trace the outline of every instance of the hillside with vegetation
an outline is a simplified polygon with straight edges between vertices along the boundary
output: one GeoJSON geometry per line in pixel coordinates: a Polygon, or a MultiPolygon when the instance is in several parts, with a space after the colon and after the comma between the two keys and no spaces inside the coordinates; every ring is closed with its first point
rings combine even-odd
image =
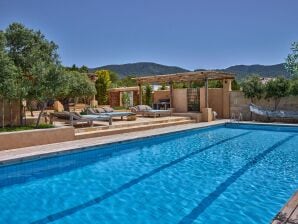
{"type": "MultiPolygon", "coordinates": [[[[177,73],[190,71],[181,67],[173,66],[168,66],[155,63],[147,62],[140,62],[138,63],[134,63],[114,65],[108,65],[95,68],[89,68],[89,72],[94,72],[97,70],[109,70],[114,72],[118,74],[121,78],[125,77],[129,75],[135,76],[156,75],[177,73]]],[[[237,75],[237,79],[242,79],[252,74],[256,74],[262,77],[271,77],[284,76],[288,78],[289,74],[285,68],[285,64],[281,63],[282,64],[270,65],[239,65],[231,66],[227,68],[223,69],[215,69],[222,71],[235,73],[237,75]]],[[[194,71],[203,71],[206,69],[197,69],[194,71]]]]}
{"type": "Polygon", "coordinates": [[[155,63],[147,62],[141,62],[137,63],[133,63],[117,65],[108,65],[95,68],[90,68],[89,70],[90,72],[94,72],[97,70],[109,70],[114,72],[118,74],[121,78],[129,75],[138,76],[150,75],[154,74],[155,75],[176,73],[185,72],[189,71],[189,70],[182,68],[174,66],[168,66],[155,63]]]}
{"type": "Polygon", "coordinates": [[[288,78],[290,75],[285,68],[285,64],[283,63],[279,64],[273,65],[237,65],[229,67],[225,69],[223,69],[223,71],[232,72],[236,74],[238,79],[242,79],[248,76],[249,75],[254,74],[258,75],[262,77],[272,77],[283,76],[288,78]]]}

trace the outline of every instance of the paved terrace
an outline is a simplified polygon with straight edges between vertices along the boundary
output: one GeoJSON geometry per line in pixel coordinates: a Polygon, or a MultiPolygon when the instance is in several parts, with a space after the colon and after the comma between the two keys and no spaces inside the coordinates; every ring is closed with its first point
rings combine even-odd
{"type": "Polygon", "coordinates": [[[68,153],[83,150],[80,148],[83,148],[119,142],[152,136],[180,131],[184,131],[185,130],[211,126],[225,123],[229,120],[218,120],[216,121],[210,122],[186,124],[154,129],[135,132],[125,133],[93,138],[84,139],[65,142],[43,145],[22,148],[0,151],[0,165],[5,164],[9,164],[14,163],[20,161],[32,160],[41,158],[46,157],[52,155],[56,155],[64,153],[68,153]]]}

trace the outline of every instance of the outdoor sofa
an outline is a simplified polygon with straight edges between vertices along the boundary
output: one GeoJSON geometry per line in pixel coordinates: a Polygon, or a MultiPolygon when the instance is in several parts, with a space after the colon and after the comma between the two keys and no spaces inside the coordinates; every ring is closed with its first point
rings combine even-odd
{"type": "Polygon", "coordinates": [[[122,121],[124,116],[125,117],[136,115],[135,113],[129,112],[117,112],[113,110],[113,108],[106,106],[105,107],[99,108],[93,108],[89,107],[85,110],[87,110],[87,114],[94,115],[106,116],[115,117],[121,117],[121,119],[122,121]]]}
{"type": "Polygon", "coordinates": [[[172,115],[172,111],[170,110],[155,110],[150,107],[151,106],[143,105],[137,105],[139,106],[132,107],[131,110],[134,113],[144,116],[153,116],[155,119],[158,116],[170,116],[172,115]]]}
{"type": "Polygon", "coordinates": [[[110,126],[111,124],[112,126],[112,117],[105,115],[81,115],[75,112],[71,112],[65,111],[63,112],[55,112],[50,115],[52,122],[54,117],[60,119],[65,120],[67,124],[68,123],[72,125],[74,125],[78,123],[86,122],[87,123],[91,126],[93,126],[93,122],[96,121],[108,121],[110,126]]]}

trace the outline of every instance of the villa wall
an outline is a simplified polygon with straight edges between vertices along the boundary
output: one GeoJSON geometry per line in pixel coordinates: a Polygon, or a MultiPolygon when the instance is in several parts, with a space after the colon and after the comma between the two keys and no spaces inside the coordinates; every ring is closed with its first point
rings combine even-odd
{"type": "Polygon", "coordinates": [[[221,88],[212,88],[208,89],[208,95],[209,101],[208,99],[209,106],[214,112],[215,110],[219,118],[223,118],[223,89],[221,88]]]}
{"type": "Polygon", "coordinates": [[[168,90],[156,90],[158,91],[154,91],[153,94],[153,103],[159,103],[159,100],[164,99],[170,99],[170,91],[168,90]]]}
{"type": "Polygon", "coordinates": [[[120,92],[109,92],[109,104],[111,107],[120,106],[120,92]]]}
{"type": "MultiPolygon", "coordinates": [[[[227,115],[224,115],[224,107],[229,107],[224,101],[225,96],[223,93],[223,89],[221,88],[208,88],[208,100],[209,108],[212,108],[212,111],[214,111],[217,113],[217,117],[220,118],[226,118],[227,115]]],[[[202,111],[205,106],[205,88],[200,88],[200,111],[202,111]]]]}
{"type": "MultiPolygon", "coordinates": [[[[218,118],[229,118],[230,116],[230,102],[231,82],[233,80],[223,80],[223,88],[208,88],[208,100],[209,108],[212,108],[212,110],[217,112],[218,118]]],[[[200,111],[202,111],[206,104],[205,103],[205,88],[203,87],[204,88],[200,88],[200,111]]]]}
{"type": "Polygon", "coordinates": [[[180,113],[184,113],[188,112],[187,97],[187,90],[186,88],[184,89],[173,89],[173,108],[175,108],[175,112],[180,113]]]}
{"type": "MultiPolygon", "coordinates": [[[[113,91],[109,91],[109,105],[112,107],[116,107],[120,106],[120,95],[121,91],[120,90],[119,91],[115,91],[115,88],[113,91]]],[[[138,90],[133,90],[133,105],[137,105],[139,104],[138,100],[139,102],[139,95],[138,90]]],[[[124,91],[122,91],[122,92],[126,92],[124,91]]]]}
{"type": "MultiPolygon", "coordinates": [[[[20,121],[19,113],[20,109],[20,106],[18,102],[16,101],[15,101],[11,103],[11,108],[10,106],[8,102],[9,101],[4,101],[4,121],[4,125],[8,125],[10,121],[10,115],[12,115],[12,124],[15,125],[19,125],[20,121]]],[[[2,126],[3,112],[3,102],[1,99],[0,101],[0,126],[2,126]]]]}
{"type": "MultiPolygon", "coordinates": [[[[241,112],[244,120],[250,120],[250,118],[251,114],[249,110],[249,106],[248,106],[251,102],[249,99],[245,98],[243,92],[239,91],[233,91],[231,92],[230,93],[230,111],[231,115],[233,112],[237,117],[240,112],[241,112]]],[[[282,98],[278,106],[278,109],[285,110],[294,111],[298,111],[298,96],[289,96],[291,97],[286,97],[282,98]]],[[[268,100],[262,99],[255,102],[256,105],[264,107],[273,109],[274,107],[274,101],[272,100],[268,100]]],[[[262,117],[257,115],[253,115],[253,120],[264,121],[268,121],[267,118],[262,117]]],[[[297,123],[298,121],[288,119],[290,120],[287,121],[297,123]]],[[[271,119],[271,121],[280,121],[282,120],[276,119],[271,119]]],[[[284,118],[283,121],[285,121],[284,118]]]]}
{"type": "Polygon", "coordinates": [[[140,104],[139,101],[139,91],[133,91],[133,104],[134,106],[140,104]]]}

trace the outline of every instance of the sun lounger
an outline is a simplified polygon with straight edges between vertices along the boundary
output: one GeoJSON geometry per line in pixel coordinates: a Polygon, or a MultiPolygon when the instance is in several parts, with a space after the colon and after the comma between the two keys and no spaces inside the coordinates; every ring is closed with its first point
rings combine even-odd
{"type": "Polygon", "coordinates": [[[123,120],[123,117],[132,116],[130,115],[135,115],[135,113],[129,112],[116,112],[112,110],[114,109],[110,108],[110,110],[105,110],[105,108],[87,108],[87,114],[94,115],[109,116],[113,118],[114,117],[121,117],[121,120],[123,120]],[[107,112],[108,111],[110,112],[107,112]]]}
{"type": "Polygon", "coordinates": [[[92,126],[94,121],[108,121],[110,126],[111,124],[112,126],[112,117],[105,115],[81,115],[77,113],[64,111],[65,112],[56,112],[51,114],[51,117],[55,117],[64,120],[72,125],[83,122],[85,122],[91,125],[92,126]]]}
{"type": "Polygon", "coordinates": [[[134,113],[139,114],[143,116],[154,116],[156,118],[158,116],[170,116],[172,115],[172,111],[170,110],[155,110],[150,107],[151,106],[143,105],[137,105],[139,106],[132,107],[131,110],[134,113]]]}

